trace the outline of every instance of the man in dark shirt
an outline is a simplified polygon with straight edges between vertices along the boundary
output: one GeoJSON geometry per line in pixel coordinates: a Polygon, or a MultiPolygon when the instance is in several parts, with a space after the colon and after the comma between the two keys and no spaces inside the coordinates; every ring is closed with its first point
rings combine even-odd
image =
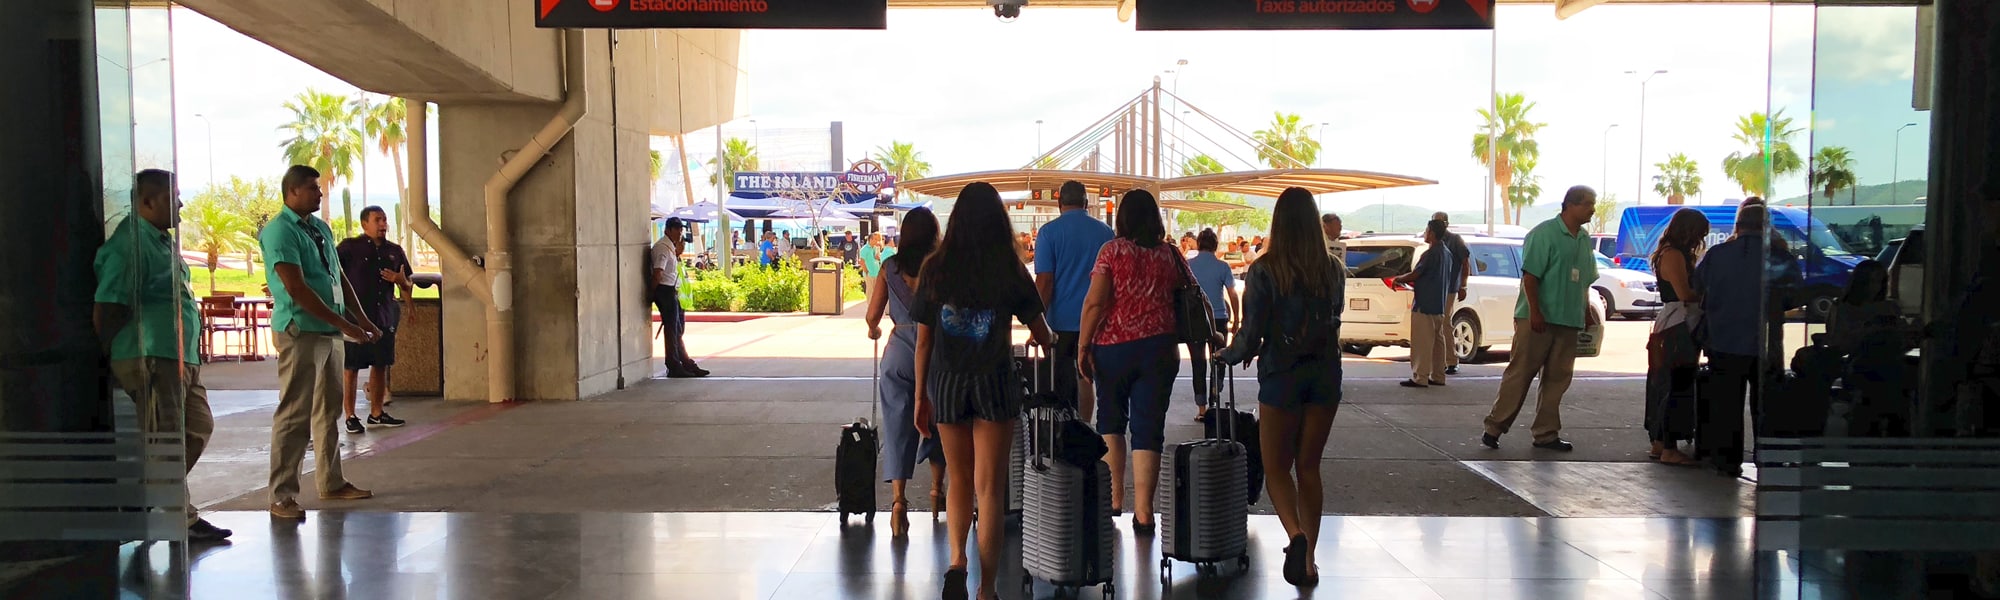
{"type": "Polygon", "coordinates": [[[387,382],[395,357],[395,333],[403,313],[414,315],[414,311],[402,310],[412,304],[412,286],[408,276],[413,273],[403,249],[386,238],[387,222],[384,210],[378,206],[367,206],[360,213],[363,235],[343,241],[337,248],[342,268],[361,304],[360,309],[384,332],[380,341],[368,344],[345,343],[344,405],[345,427],[349,434],[365,433],[362,422],[356,415],[356,389],[361,369],[372,369],[367,388],[370,404],[369,426],[400,427],[406,423],[383,410],[388,400],[387,382]],[[397,306],[394,294],[399,288],[402,292],[402,307],[397,306]]]}
{"type": "MultiPolygon", "coordinates": [[[[1470,270],[1469,248],[1461,236],[1448,230],[1450,223],[1448,214],[1440,210],[1431,217],[1447,226],[1445,244],[1454,256],[1456,265],[1455,276],[1449,283],[1451,287],[1446,298],[1445,314],[1448,324],[1451,316],[1455,314],[1457,303],[1466,300],[1470,270]]],[[[1447,366],[1444,372],[1448,375],[1456,375],[1459,371],[1459,357],[1455,348],[1448,348],[1446,355],[1447,366]]]]}

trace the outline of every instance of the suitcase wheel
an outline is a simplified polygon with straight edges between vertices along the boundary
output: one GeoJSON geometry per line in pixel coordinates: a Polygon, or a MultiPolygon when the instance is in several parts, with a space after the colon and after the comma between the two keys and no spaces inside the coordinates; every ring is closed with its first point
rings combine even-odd
{"type": "Polygon", "coordinates": [[[1240,571],[1248,571],[1249,563],[1247,555],[1241,556],[1236,560],[1240,571]]]}
{"type": "Polygon", "coordinates": [[[1166,558],[1162,558],[1160,562],[1160,579],[1163,585],[1171,585],[1172,573],[1172,568],[1171,559],[1166,558]]]}
{"type": "Polygon", "coordinates": [[[1033,577],[1025,574],[1021,578],[1023,592],[1022,597],[1025,598],[1033,598],[1033,577]]]}
{"type": "Polygon", "coordinates": [[[865,524],[872,527],[875,516],[875,512],[871,511],[865,515],[865,524]]]}
{"type": "Polygon", "coordinates": [[[1109,600],[1115,596],[1115,588],[1114,584],[1107,582],[1102,586],[1101,597],[1105,600],[1109,600]]]}

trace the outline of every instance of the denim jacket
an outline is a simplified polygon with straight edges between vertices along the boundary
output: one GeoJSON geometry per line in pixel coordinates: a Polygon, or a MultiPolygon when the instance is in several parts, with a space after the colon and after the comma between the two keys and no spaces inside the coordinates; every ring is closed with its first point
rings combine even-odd
{"type": "Polygon", "coordinates": [[[1231,364],[1241,364],[1254,356],[1257,360],[1258,376],[1285,373],[1312,359],[1339,360],[1339,316],[1345,305],[1344,291],[1346,282],[1345,268],[1328,261],[1336,283],[1331,301],[1334,318],[1330,335],[1315,348],[1301,348],[1285,342],[1287,334],[1300,331],[1307,318],[1309,299],[1298,295],[1282,296],[1278,293],[1274,279],[1261,263],[1253,263],[1246,276],[1246,288],[1242,308],[1243,322],[1233,343],[1222,352],[1221,358],[1231,364]]]}

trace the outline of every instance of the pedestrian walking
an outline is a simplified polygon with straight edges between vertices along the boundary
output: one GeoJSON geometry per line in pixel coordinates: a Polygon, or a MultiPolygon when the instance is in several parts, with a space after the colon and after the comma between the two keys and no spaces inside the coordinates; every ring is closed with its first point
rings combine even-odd
{"type": "Polygon", "coordinates": [[[1346,277],[1345,265],[1328,260],[1322,234],[1314,228],[1316,205],[1311,193],[1299,187],[1283,190],[1273,210],[1269,251],[1248,269],[1241,324],[1234,341],[1218,357],[1227,363],[1242,364],[1256,358],[1260,409],[1259,434],[1267,491],[1288,539],[1282,572],[1286,581],[1296,586],[1314,586],[1319,580],[1315,551],[1322,521],[1324,486],[1320,464],[1342,396],[1342,371],[1339,332],[1346,277]]]}
{"type": "Polygon", "coordinates": [[[1106,459],[1111,472],[1114,513],[1122,512],[1128,453],[1127,434],[1134,496],[1133,528],[1143,535],[1151,533],[1157,521],[1154,504],[1172,383],[1179,371],[1173,292],[1194,276],[1174,246],[1169,244],[1155,197],[1145,190],[1134,190],[1122,196],[1116,216],[1116,235],[1098,254],[1080,321],[1081,354],[1077,363],[1080,375],[1096,387],[1097,428],[1109,448],[1106,459]]]}
{"type": "Polygon", "coordinates": [[[1026,271],[1014,253],[1012,227],[996,188],[980,181],[966,186],[957,198],[947,231],[936,251],[924,261],[910,315],[917,324],[914,367],[917,382],[914,424],[927,437],[935,431],[946,455],[950,566],[944,577],[944,598],[966,598],[967,562],[966,543],[977,505],[979,555],[982,563],[979,598],[999,598],[995,584],[1005,543],[1006,463],[1024,398],[1011,369],[1011,329],[1007,320],[1016,319],[1030,327],[1032,343],[1047,347],[1054,339],[1042,317],[1042,305],[1026,271]]]}
{"type": "Polygon", "coordinates": [[[366,392],[371,404],[366,426],[400,428],[406,422],[388,414],[390,371],[395,362],[395,333],[404,315],[414,315],[410,264],[401,246],[387,240],[387,220],[385,211],[380,206],[367,206],[360,213],[362,234],[341,243],[337,248],[343,274],[361,303],[359,308],[383,333],[378,341],[367,344],[344,342],[343,406],[346,430],[350,434],[360,434],[366,431],[356,413],[357,391],[360,371],[370,371],[366,392]],[[401,304],[397,304],[396,293],[401,291],[401,304]]]}
{"type": "MultiPolygon", "coordinates": [[[[1216,334],[1221,338],[1216,344],[1218,348],[1227,342],[1233,311],[1239,310],[1240,302],[1231,265],[1217,256],[1219,240],[1212,229],[1204,229],[1197,237],[1197,255],[1189,260],[1188,264],[1210,305],[1216,334]]],[[[1193,388],[1198,409],[1196,421],[1205,421],[1209,407],[1219,402],[1227,374],[1215,372],[1213,380],[1208,378],[1210,348],[1208,343],[1189,343],[1188,347],[1193,376],[1193,388]]]]}
{"type": "Polygon", "coordinates": [[[1673,215],[1649,262],[1657,278],[1662,310],[1655,320],[1648,341],[1649,368],[1647,374],[1645,423],[1650,443],[1649,456],[1663,464],[1682,466],[1699,464],[1680,450],[1680,441],[1693,441],[1695,432],[1694,403],[1698,381],[1699,351],[1695,343],[1694,332],[1701,319],[1701,293],[1697,286],[1692,285],[1694,269],[1710,229],[1710,223],[1700,211],[1682,208],[1673,215]]]}
{"type": "Polygon", "coordinates": [[[1447,231],[1443,221],[1433,220],[1428,222],[1424,237],[1427,248],[1411,272],[1395,279],[1398,284],[1414,286],[1410,318],[1411,364],[1412,376],[1399,384],[1412,389],[1446,385],[1447,371],[1447,355],[1452,352],[1448,332],[1449,319],[1447,307],[1460,263],[1446,241],[1447,231]]]}
{"type": "Polygon", "coordinates": [[[946,469],[936,437],[922,436],[915,424],[918,419],[932,420],[935,416],[915,412],[916,385],[915,366],[917,326],[910,312],[923,263],[936,246],[939,224],[929,209],[917,208],[905,215],[901,222],[908,248],[882,262],[881,272],[872,283],[866,320],[870,340],[881,340],[880,322],[886,313],[894,326],[878,367],[878,399],[883,417],[881,426],[882,448],[879,471],[892,486],[891,529],[894,537],[906,537],[908,528],[906,487],[918,462],[929,461],[932,476],[931,507],[934,522],[942,503],[946,469]]]}
{"type": "Polygon", "coordinates": [[[314,216],[321,208],[323,195],[315,168],[294,164],[280,181],[285,206],[262,230],[259,244],[269,265],[266,275],[274,306],[272,326],[279,357],[280,398],[272,427],[269,513],[281,519],[304,519],[305,513],[298,503],[300,468],[308,439],[314,444],[318,489],[322,500],[357,500],[372,497],[372,493],[348,482],[342,475],[338,431],[341,389],[333,383],[340,380],[344,357],[343,337],[362,344],[377,342],[383,334],[365,315],[351,285],[344,280],[328,223],[314,216]]]}
{"type": "Polygon", "coordinates": [[[1333,213],[1326,213],[1319,218],[1324,238],[1325,250],[1338,262],[1345,266],[1346,245],[1343,239],[1343,231],[1344,225],[1341,217],[1333,213]]]}
{"type": "MultiPolygon", "coordinates": [[[[1101,247],[1115,236],[1111,228],[1089,214],[1087,190],[1081,183],[1070,181],[1060,186],[1058,198],[1061,215],[1042,226],[1037,235],[1038,249],[1034,259],[1034,278],[1040,299],[1048,307],[1047,322],[1056,335],[1056,344],[1050,357],[1054,365],[1072,365],[1078,362],[1081,314],[1101,247]]],[[[1081,392],[1078,374],[1070,368],[1055,368],[1054,373],[1056,394],[1066,406],[1079,407],[1079,415],[1091,415],[1090,395],[1081,392]]]]}
{"type": "Polygon", "coordinates": [[[1439,210],[1432,215],[1433,220],[1441,222],[1446,226],[1445,234],[1445,244],[1452,251],[1457,263],[1456,274],[1447,297],[1444,313],[1448,339],[1454,344],[1447,350],[1445,375],[1459,375],[1460,356],[1455,345],[1455,338],[1451,331],[1452,316],[1457,314],[1457,306],[1468,298],[1469,279],[1472,269],[1469,249],[1462,236],[1449,230],[1450,222],[1449,214],[1439,210]]]}
{"type": "Polygon", "coordinates": [[[1539,395],[1531,431],[1535,448],[1567,452],[1573,450],[1573,444],[1560,438],[1560,403],[1572,381],[1579,330],[1600,320],[1602,316],[1589,309],[1590,284],[1597,279],[1595,249],[1588,231],[1582,226],[1593,218],[1597,192],[1586,186],[1574,186],[1566,192],[1559,215],[1532,228],[1523,244],[1521,290],[1517,302],[1514,340],[1510,360],[1493,407],[1485,420],[1481,444],[1497,450],[1500,436],[1508,432],[1518,416],[1531,385],[1540,376],[1539,395]]]}
{"type": "Polygon", "coordinates": [[[1693,284],[1700,296],[1711,379],[1699,392],[1696,410],[1696,458],[1723,475],[1733,477],[1742,474],[1745,400],[1746,390],[1754,427],[1762,423],[1764,390],[1772,359],[1763,339],[1768,304],[1784,304],[1778,297],[1785,293],[1771,282],[1797,276],[1795,263],[1786,261],[1792,272],[1770,274],[1769,210],[1762,203],[1739,207],[1731,237],[1708,251],[1696,268],[1693,284]]]}
{"type": "Polygon", "coordinates": [[[686,349],[685,336],[686,312],[680,302],[679,287],[682,283],[682,264],[680,257],[684,247],[685,222],[677,217],[668,217],[663,225],[663,236],[652,246],[651,255],[653,284],[651,298],[660,315],[665,345],[663,358],[669,378],[697,378],[709,375],[709,371],[698,366],[686,349]]]}
{"type": "MultiPolygon", "coordinates": [[[[200,326],[197,303],[191,292],[189,270],[177,251],[173,233],[180,207],[172,173],[152,168],[135,175],[130,212],[98,249],[93,266],[97,280],[92,317],[116,381],[134,401],[141,429],[148,434],[180,435],[183,447],[184,475],[192,471],[213,435],[214,422],[206,388],[201,381],[200,326]]],[[[189,541],[216,542],[233,534],[201,518],[184,484],[183,497],[189,541]]]]}

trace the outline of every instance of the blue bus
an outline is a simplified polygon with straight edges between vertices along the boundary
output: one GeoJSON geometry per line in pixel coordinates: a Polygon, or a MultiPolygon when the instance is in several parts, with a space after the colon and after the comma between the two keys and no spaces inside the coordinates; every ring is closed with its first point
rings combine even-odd
{"type": "MultiPolygon", "coordinates": [[[[1771,211],[1772,224],[1778,235],[1790,245],[1797,257],[1810,302],[1807,307],[1808,317],[1822,321],[1847,285],[1852,269],[1866,257],[1852,253],[1824,222],[1814,218],[1803,209],[1787,207],[1773,207],[1771,211]]],[[[1624,268],[1651,272],[1647,261],[1673,214],[1680,210],[1700,211],[1711,223],[1709,246],[1720,243],[1733,232],[1737,207],[1724,205],[1704,206],[1641,206],[1627,208],[1623,213],[1615,248],[1619,265],[1624,268]]]]}

